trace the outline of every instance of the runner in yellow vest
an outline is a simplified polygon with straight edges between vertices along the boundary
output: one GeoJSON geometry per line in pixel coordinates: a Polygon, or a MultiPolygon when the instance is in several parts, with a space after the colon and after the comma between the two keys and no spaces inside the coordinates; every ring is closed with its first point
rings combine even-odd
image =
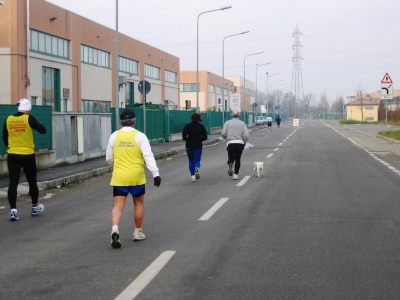
{"type": "Polygon", "coordinates": [[[19,220],[19,215],[16,207],[17,195],[17,188],[19,183],[21,168],[23,169],[29,184],[29,192],[32,203],[31,216],[36,216],[44,210],[43,204],[38,204],[39,190],[37,184],[37,174],[35,154],[35,149],[33,134],[33,128],[42,134],[46,134],[46,128],[41,124],[37,120],[33,115],[30,115],[31,107],[31,102],[27,99],[21,99],[18,104],[18,112],[8,117],[5,121],[3,129],[3,141],[8,149],[7,162],[9,174],[9,179],[8,198],[11,210],[10,217],[11,222],[19,220]]]}
{"type": "Polygon", "coordinates": [[[106,158],[107,162],[114,166],[110,185],[113,186],[113,192],[114,206],[111,215],[112,226],[111,237],[111,246],[114,248],[120,248],[119,232],[118,228],[127,197],[129,193],[132,195],[134,206],[134,213],[135,229],[133,236],[133,241],[140,241],[147,238],[142,231],[142,224],[144,216],[144,209],[143,205],[144,199],[146,178],[144,167],[144,162],[151,172],[154,180],[154,186],[160,187],[161,180],[154,156],[151,150],[150,144],[146,135],[133,128],[136,123],[135,111],[128,109],[124,109],[120,116],[120,121],[122,128],[111,135],[108,142],[106,153],[106,158]]]}

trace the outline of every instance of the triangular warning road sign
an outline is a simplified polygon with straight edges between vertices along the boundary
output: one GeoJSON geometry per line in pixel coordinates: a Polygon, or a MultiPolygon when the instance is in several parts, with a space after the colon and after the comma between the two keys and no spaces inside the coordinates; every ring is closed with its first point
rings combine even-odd
{"type": "Polygon", "coordinates": [[[382,83],[393,83],[392,79],[391,78],[388,73],[386,73],[383,78],[381,82],[382,83]]]}

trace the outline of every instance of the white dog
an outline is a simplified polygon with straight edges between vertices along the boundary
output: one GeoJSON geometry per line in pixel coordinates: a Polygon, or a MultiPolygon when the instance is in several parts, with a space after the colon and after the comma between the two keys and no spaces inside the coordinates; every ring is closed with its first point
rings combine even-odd
{"type": "Polygon", "coordinates": [[[256,176],[260,178],[263,173],[263,168],[264,162],[254,162],[254,176],[256,176]]]}

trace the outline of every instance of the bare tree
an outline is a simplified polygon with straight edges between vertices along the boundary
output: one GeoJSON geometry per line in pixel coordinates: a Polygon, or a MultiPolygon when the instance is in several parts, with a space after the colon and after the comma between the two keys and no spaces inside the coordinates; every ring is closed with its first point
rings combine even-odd
{"type": "Polygon", "coordinates": [[[303,104],[305,115],[309,116],[309,113],[313,104],[315,100],[315,95],[312,93],[307,93],[309,94],[304,94],[303,100],[303,104]]]}
{"type": "Polygon", "coordinates": [[[327,97],[325,90],[324,92],[320,94],[320,100],[319,107],[323,112],[326,118],[328,107],[329,109],[328,95],[327,97]]]}

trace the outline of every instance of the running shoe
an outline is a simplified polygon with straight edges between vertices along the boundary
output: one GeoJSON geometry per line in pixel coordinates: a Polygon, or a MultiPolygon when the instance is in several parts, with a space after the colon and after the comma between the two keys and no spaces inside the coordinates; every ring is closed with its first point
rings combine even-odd
{"type": "Polygon", "coordinates": [[[115,233],[112,233],[111,240],[111,244],[112,248],[119,248],[121,247],[121,243],[119,239],[119,234],[117,232],[113,232],[115,233]]]}
{"type": "Polygon", "coordinates": [[[19,216],[17,212],[18,211],[11,211],[10,217],[10,221],[15,221],[19,220],[19,216]]]}
{"type": "Polygon", "coordinates": [[[142,233],[144,232],[139,232],[135,231],[133,235],[133,241],[138,241],[145,240],[146,238],[146,236],[142,233]]]}
{"type": "Polygon", "coordinates": [[[230,176],[234,175],[233,174],[232,164],[228,164],[228,175],[230,176]]]}
{"type": "Polygon", "coordinates": [[[194,174],[192,177],[191,175],[192,182],[195,182],[196,180],[196,178],[194,174]]]}
{"type": "Polygon", "coordinates": [[[234,174],[233,175],[233,180],[238,180],[239,179],[238,175],[234,174]]]}
{"type": "Polygon", "coordinates": [[[195,177],[198,181],[200,178],[200,174],[199,173],[200,169],[196,167],[195,170],[195,177]]]}
{"type": "Polygon", "coordinates": [[[37,216],[42,212],[44,211],[44,206],[43,204],[39,204],[35,207],[32,207],[31,212],[31,216],[37,216]]]}

